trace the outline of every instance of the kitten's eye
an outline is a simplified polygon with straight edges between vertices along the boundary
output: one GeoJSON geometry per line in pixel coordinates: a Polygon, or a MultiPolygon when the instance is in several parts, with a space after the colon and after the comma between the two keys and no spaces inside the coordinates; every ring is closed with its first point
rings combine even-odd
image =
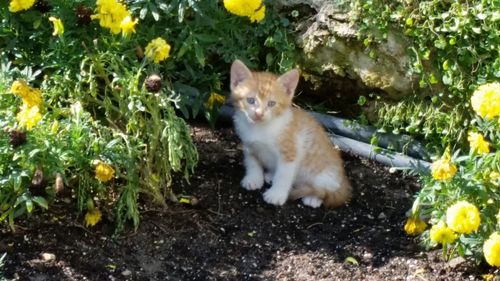
{"type": "Polygon", "coordinates": [[[251,104],[255,104],[255,98],[251,97],[248,97],[247,100],[248,103],[251,104]]]}
{"type": "Polygon", "coordinates": [[[276,105],[276,102],[274,101],[268,101],[268,107],[272,107],[276,105]]]}

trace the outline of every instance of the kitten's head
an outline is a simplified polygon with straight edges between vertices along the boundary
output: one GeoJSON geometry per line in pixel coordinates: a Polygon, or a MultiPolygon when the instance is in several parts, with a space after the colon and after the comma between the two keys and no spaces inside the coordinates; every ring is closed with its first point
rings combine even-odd
{"type": "Polygon", "coordinates": [[[254,123],[259,123],[268,121],[274,117],[278,116],[291,106],[294,94],[299,78],[299,72],[296,68],[280,76],[265,72],[251,72],[240,60],[235,60],[231,66],[230,85],[234,106],[245,113],[249,120],[254,123]]]}

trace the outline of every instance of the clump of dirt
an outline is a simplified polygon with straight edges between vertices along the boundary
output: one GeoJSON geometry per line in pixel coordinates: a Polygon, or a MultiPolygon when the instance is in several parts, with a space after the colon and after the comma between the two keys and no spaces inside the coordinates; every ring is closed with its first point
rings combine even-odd
{"type": "Polygon", "coordinates": [[[56,203],[48,213],[37,214],[26,220],[20,221],[16,233],[10,233],[6,227],[1,230],[0,254],[7,253],[4,275],[7,280],[481,280],[481,274],[498,274],[498,270],[474,265],[462,259],[445,262],[440,255],[440,249],[425,253],[413,238],[406,236],[403,230],[406,211],[411,207],[412,195],[420,188],[415,178],[399,173],[389,173],[389,169],[375,163],[349,155],[344,155],[346,170],[355,190],[353,199],[347,206],[333,210],[308,208],[297,202],[290,202],[281,208],[269,205],[262,200],[262,191],[249,192],[239,187],[239,182],[243,175],[240,144],[230,127],[213,131],[202,125],[193,125],[193,136],[199,149],[201,160],[189,185],[180,178],[174,184],[175,193],[195,196],[200,202],[194,206],[187,204],[171,204],[168,209],[157,209],[146,204],[142,211],[142,221],[137,231],[129,230],[116,240],[112,238],[112,223],[104,221],[91,230],[81,226],[82,218],[68,213],[68,206],[63,202],[56,203]]]}

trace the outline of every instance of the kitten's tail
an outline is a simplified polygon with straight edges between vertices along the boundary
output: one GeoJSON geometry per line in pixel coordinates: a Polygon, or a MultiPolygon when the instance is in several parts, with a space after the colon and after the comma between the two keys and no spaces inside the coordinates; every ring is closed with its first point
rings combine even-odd
{"type": "Polygon", "coordinates": [[[289,198],[292,200],[294,200],[308,196],[313,196],[317,197],[323,201],[323,205],[328,208],[336,208],[342,206],[350,200],[352,196],[352,188],[347,178],[343,177],[340,187],[335,190],[328,190],[324,188],[316,188],[312,186],[303,186],[296,188],[292,188],[289,198]]]}

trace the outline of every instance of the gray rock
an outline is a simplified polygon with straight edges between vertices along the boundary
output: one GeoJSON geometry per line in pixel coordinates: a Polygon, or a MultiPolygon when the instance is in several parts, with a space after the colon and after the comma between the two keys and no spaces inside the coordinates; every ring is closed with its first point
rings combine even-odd
{"type": "Polygon", "coordinates": [[[384,90],[391,98],[398,99],[412,93],[418,77],[410,75],[408,70],[410,59],[407,52],[408,45],[405,36],[395,31],[389,31],[386,42],[372,46],[375,56],[371,56],[361,40],[357,39],[358,27],[350,21],[353,13],[348,2],[340,0],[333,1],[329,0],[279,0],[280,5],[285,6],[289,9],[299,5],[306,5],[312,8],[316,13],[308,22],[301,22],[297,28],[300,32],[297,39],[298,44],[303,50],[300,66],[304,74],[304,78],[314,84],[321,83],[330,78],[335,79],[352,79],[360,81],[367,88],[374,88],[384,90]]]}

